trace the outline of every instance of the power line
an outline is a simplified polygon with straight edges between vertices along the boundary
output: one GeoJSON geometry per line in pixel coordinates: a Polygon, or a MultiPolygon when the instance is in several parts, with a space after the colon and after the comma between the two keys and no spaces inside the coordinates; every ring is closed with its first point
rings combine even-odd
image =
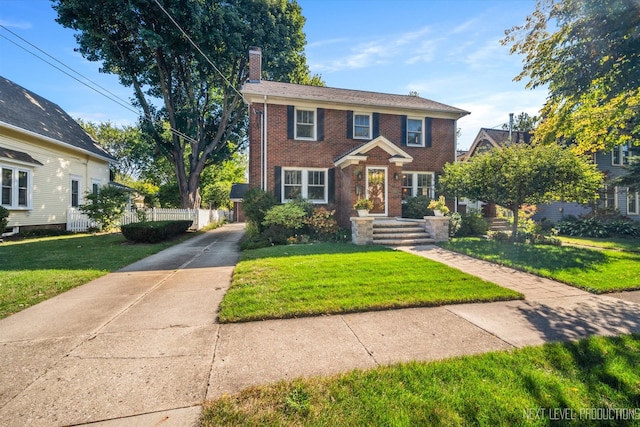
{"type": "Polygon", "coordinates": [[[167,16],[189,42],[205,59],[214,69],[221,77],[224,81],[232,90],[238,94],[245,103],[248,103],[244,97],[226,77],[211,60],[201,49],[190,37],[182,28],[168,11],[160,4],[159,0],[154,0],[157,5],[167,16]]]}
{"type": "MultiPolygon", "coordinates": [[[[125,103],[115,95],[108,91],[107,92],[115,97],[115,99],[101,92],[97,88],[93,87],[67,72],[59,67],[55,65],[33,52],[20,45],[14,41],[5,36],[0,33],[0,37],[1,37],[20,48],[46,63],[71,78],[77,81],[92,90],[132,112],[139,114],[139,111],[133,109],[128,102],[125,103]]],[[[95,83],[78,73],[73,70],[71,70],[84,78],[88,81],[104,90],[104,89],[95,83]]],[[[7,29],[4,26],[0,25],[3,29],[7,29]]],[[[67,66],[64,67],[71,69],[67,66]]],[[[60,61],[56,60],[56,61],[61,63],[60,61]]]]}
{"type": "MultiPolygon", "coordinates": [[[[20,36],[6,28],[4,25],[0,24],[0,27],[55,61],[92,84],[111,95],[109,96],[74,76],[21,45],[1,34],[0,36],[14,45],[39,59],[54,68],[99,94],[112,101],[124,108],[138,115],[153,125],[153,119],[147,114],[133,107],[129,101],[124,100],[62,62],[51,55],[20,36]]],[[[171,127],[168,129],[174,134],[194,143],[198,143],[198,141],[171,127]]]]}

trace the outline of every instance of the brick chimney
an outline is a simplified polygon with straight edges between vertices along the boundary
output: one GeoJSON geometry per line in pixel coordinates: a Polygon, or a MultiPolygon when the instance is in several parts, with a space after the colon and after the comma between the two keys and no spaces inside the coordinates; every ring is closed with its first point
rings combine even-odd
{"type": "Polygon", "coordinates": [[[249,52],[249,83],[259,83],[261,80],[261,69],[262,55],[260,47],[250,47],[249,52]]]}

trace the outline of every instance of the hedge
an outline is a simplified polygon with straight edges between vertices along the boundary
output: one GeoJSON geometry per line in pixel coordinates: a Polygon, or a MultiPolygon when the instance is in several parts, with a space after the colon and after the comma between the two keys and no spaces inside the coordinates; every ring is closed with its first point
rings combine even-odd
{"type": "Polygon", "coordinates": [[[175,220],[173,221],[165,221],[143,222],[128,224],[121,227],[122,233],[127,240],[140,243],[155,243],[163,241],[175,236],[184,233],[192,225],[193,221],[189,220],[175,220]]]}

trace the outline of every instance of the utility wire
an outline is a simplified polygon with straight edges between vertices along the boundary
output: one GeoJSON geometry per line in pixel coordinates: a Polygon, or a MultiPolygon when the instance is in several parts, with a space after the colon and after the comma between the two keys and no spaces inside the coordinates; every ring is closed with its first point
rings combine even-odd
{"type": "Polygon", "coordinates": [[[205,59],[214,69],[222,78],[227,85],[235,92],[239,95],[244,102],[247,103],[246,99],[244,97],[226,77],[211,60],[202,50],[190,37],[182,28],[168,11],[160,4],[159,0],[154,0],[157,5],[167,16],[189,42],[205,59]]]}
{"type": "MultiPolygon", "coordinates": [[[[153,124],[153,120],[148,115],[143,113],[139,110],[134,108],[128,101],[124,100],[80,73],[65,64],[46,52],[10,30],[0,23],[0,27],[55,61],[92,84],[109,94],[109,96],[74,76],[42,57],[0,33],[0,36],[14,45],[41,60],[69,77],[77,81],[90,89],[130,111],[140,116],[145,120],[153,124]]],[[[185,139],[193,143],[198,143],[198,141],[171,127],[169,129],[172,133],[185,139]]]]}

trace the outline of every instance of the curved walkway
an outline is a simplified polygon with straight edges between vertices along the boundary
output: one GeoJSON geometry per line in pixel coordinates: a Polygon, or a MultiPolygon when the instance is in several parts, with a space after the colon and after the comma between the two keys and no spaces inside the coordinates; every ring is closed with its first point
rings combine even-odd
{"type": "Polygon", "coordinates": [[[197,424],[201,401],[250,386],[303,376],[323,375],[411,360],[431,360],[559,340],[575,339],[595,334],[620,334],[640,331],[640,291],[611,296],[596,296],[552,281],[429,246],[400,248],[444,263],[525,294],[526,300],[483,304],[472,304],[221,325],[215,323],[217,308],[229,284],[238,255],[237,244],[245,229],[242,224],[231,224],[209,232],[0,321],[0,425],[74,425],[189,426],[197,424]]]}

